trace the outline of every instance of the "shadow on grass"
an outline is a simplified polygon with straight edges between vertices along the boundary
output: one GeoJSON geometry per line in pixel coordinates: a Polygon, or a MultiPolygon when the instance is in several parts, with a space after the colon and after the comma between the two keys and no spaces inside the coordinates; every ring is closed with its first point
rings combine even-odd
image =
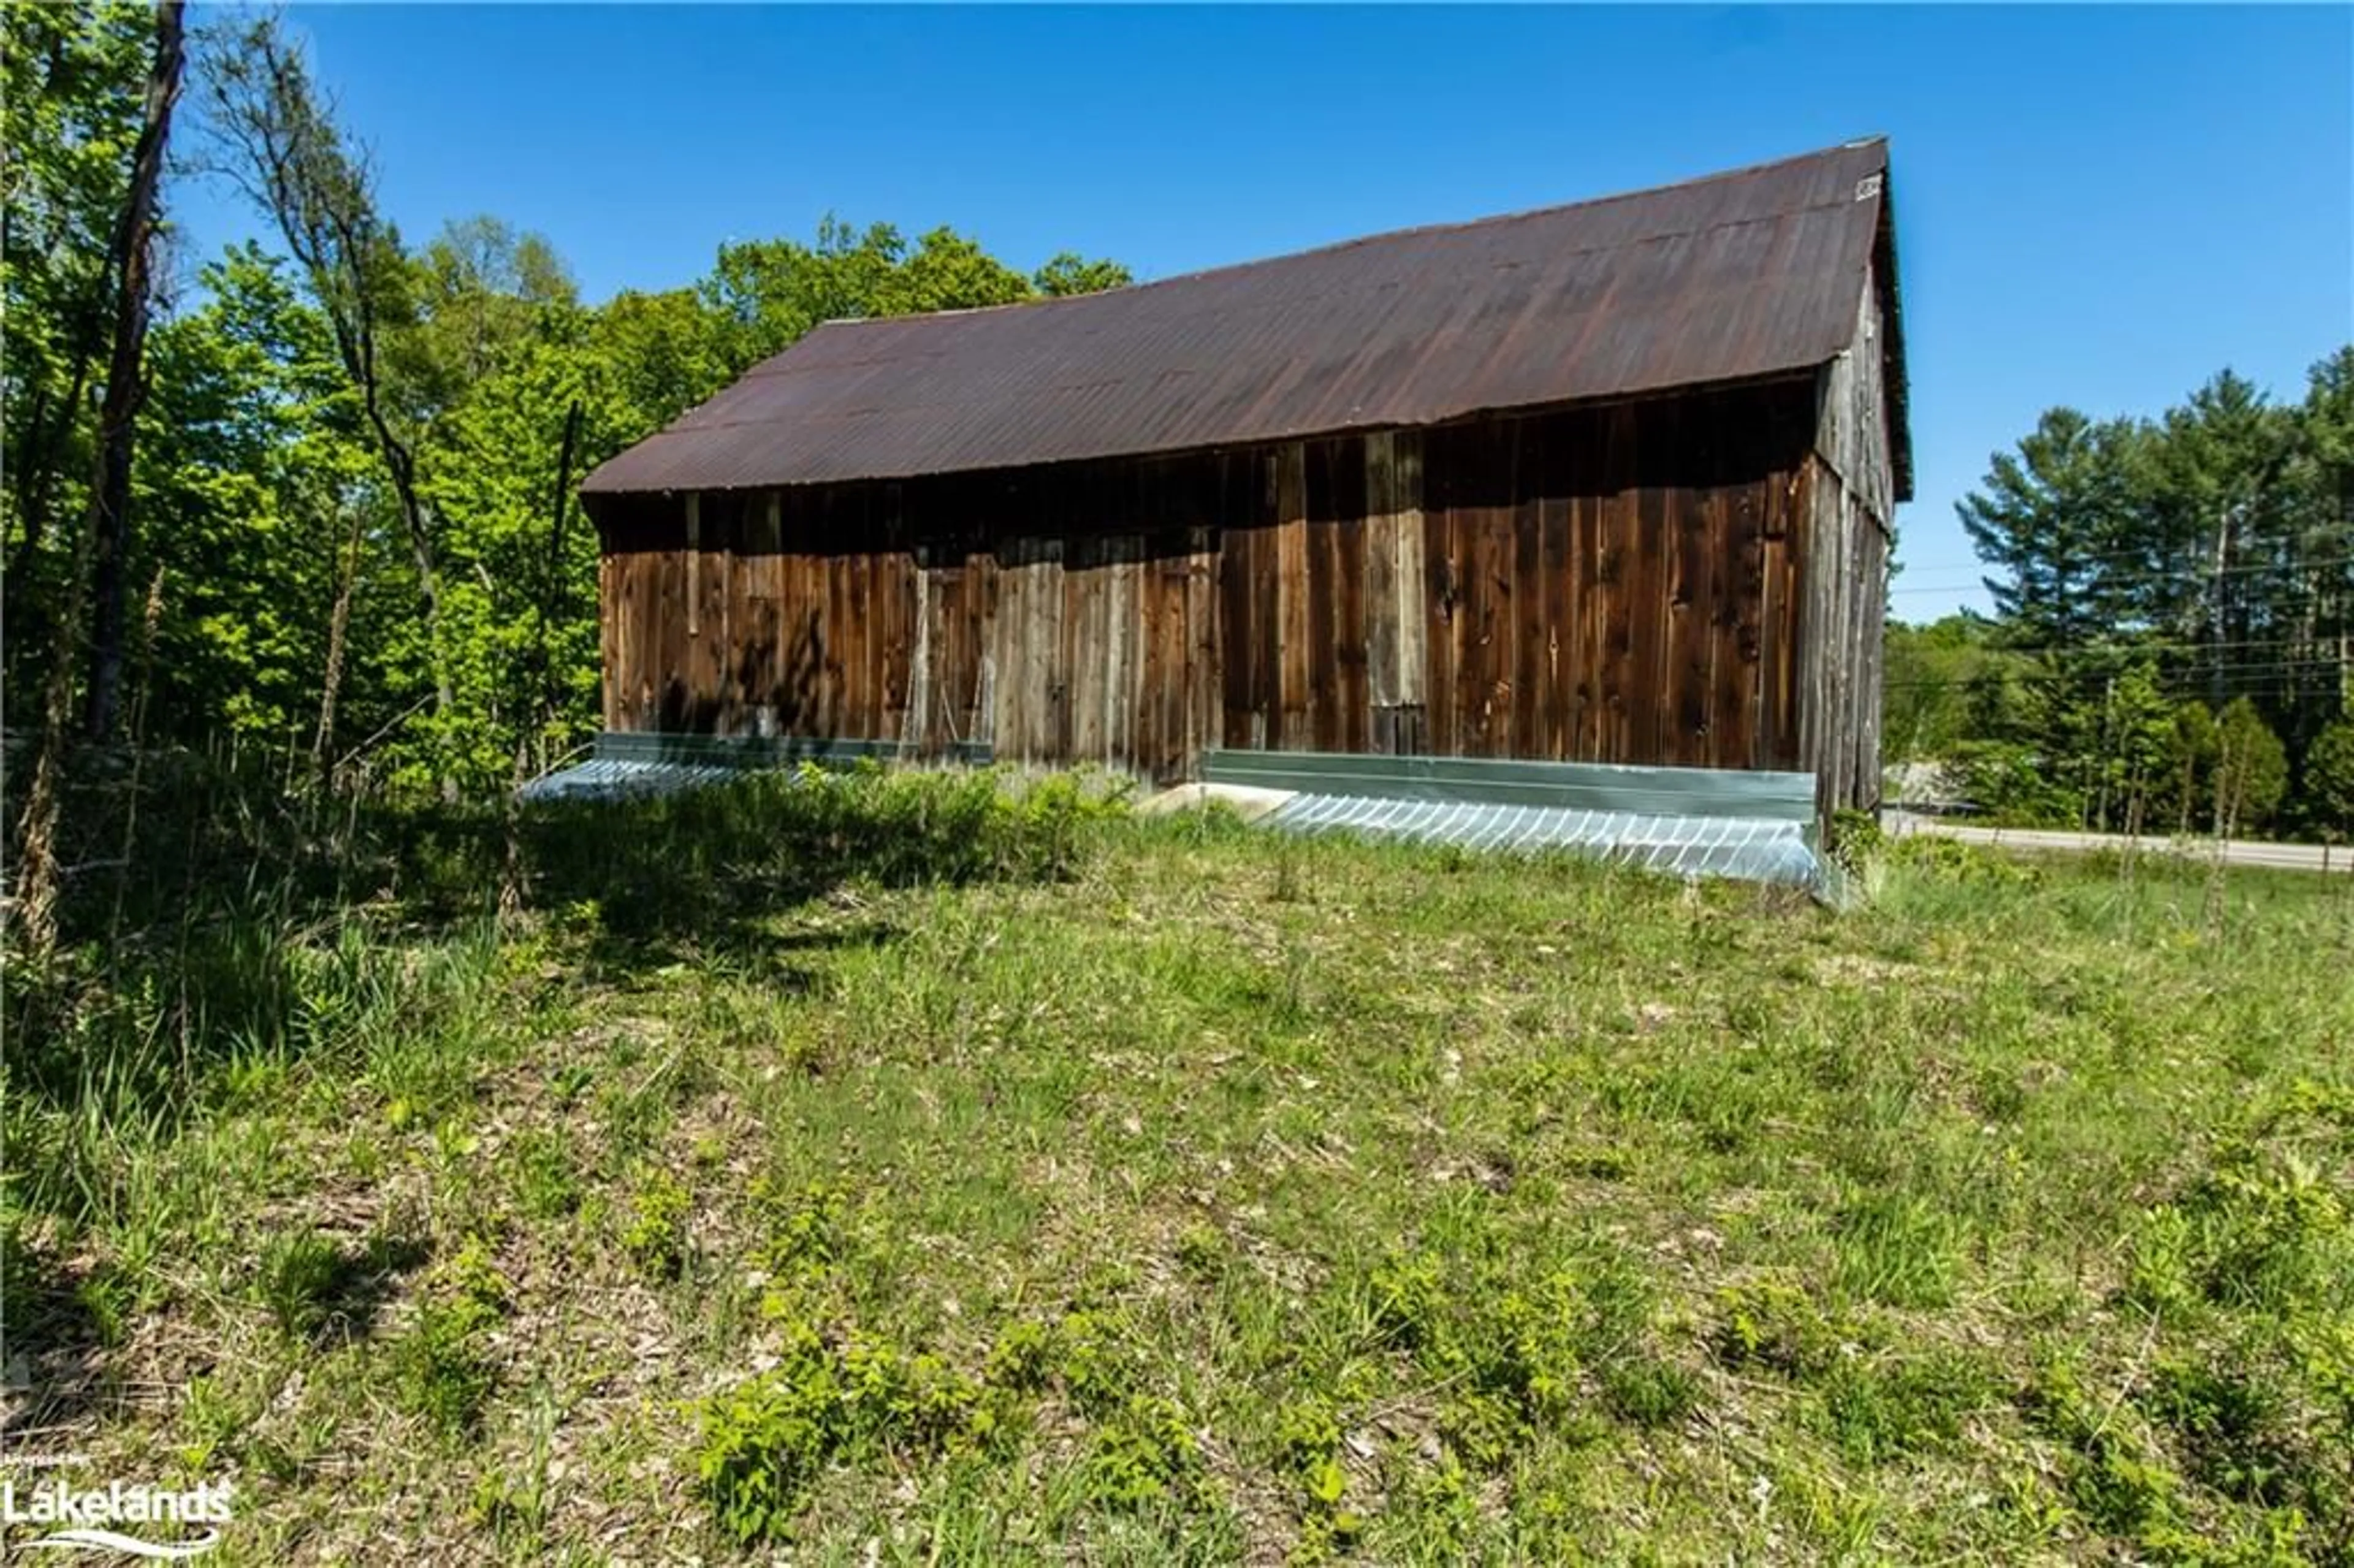
{"type": "Polygon", "coordinates": [[[590,961],[610,973],[701,956],[768,962],[798,949],[888,942],[896,931],[876,925],[820,932],[776,930],[776,920],[850,883],[886,887],[1058,879],[1074,869],[1087,825],[1106,810],[1068,780],[1048,780],[1011,797],[994,774],[894,773],[867,768],[842,776],[806,770],[752,774],[725,785],[660,798],[551,806],[528,813],[521,827],[531,903],[594,930],[590,961]]]}
{"type": "Polygon", "coordinates": [[[369,1028],[413,1035],[462,1006],[462,992],[492,971],[495,940],[517,911],[563,943],[565,960],[621,983],[677,962],[726,963],[786,991],[808,990],[815,973],[795,955],[895,938],[892,927],[873,924],[795,930],[787,917],[839,887],[1055,880],[1073,870],[1093,824],[1116,810],[1070,779],[1044,779],[1015,792],[991,773],[769,771],[674,796],[505,808],[288,797],[276,779],[182,754],[80,780],[60,859],[71,868],[59,906],[61,939],[50,961],[5,965],[6,1087],[48,1107],[95,1110],[101,1121],[177,1116],[231,1059],[289,1060],[342,1045],[369,1028]]]}
{"type": "Polygon", "coordinates": [[[421,1238],[376,1234],[362,1245],[334,1247],[304,1301],[297,1325],[311,1346],[319,1350],[369,1339],[374,1335],[399,1282],[429,1262],[431,1249],[421,1238]]]}
{"type": "Polygon", "coordinates": [[[102,1270],[73,1267],[44,1249],[27,1245],[12,1230],[0,1236],[0,1288],[5,1291],[0,1306],[0,1458],[69,1450],[90,1419],[107,1404],[104,1351],[122,1336],[124,1290],[102,1270]]]}

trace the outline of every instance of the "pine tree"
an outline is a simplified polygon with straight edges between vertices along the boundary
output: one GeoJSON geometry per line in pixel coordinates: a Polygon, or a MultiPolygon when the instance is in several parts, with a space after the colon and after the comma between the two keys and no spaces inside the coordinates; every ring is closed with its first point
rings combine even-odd
{"type": "Polygon", "coordinates": [[[2131,463],[2139,431],[2127,421],[2094,422],[2076,410],[2062,408],[2048,411],[2013,453],[1994,454],[1982,488],[1957,503],[1957,513],[1980,557],[1996,570],[1985,579],[2010,642],[2031,648],[2074,647],[2113,625],[2123,604],[2107,565],[2127,538],[2130,520],[2131,463]]]}

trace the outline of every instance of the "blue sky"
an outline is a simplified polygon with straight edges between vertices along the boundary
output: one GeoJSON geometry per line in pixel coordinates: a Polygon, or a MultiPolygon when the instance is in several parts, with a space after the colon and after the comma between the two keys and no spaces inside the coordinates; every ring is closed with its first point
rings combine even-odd
{"type": "MultiPolygon", "coordinates": [[[[1763,161],[1876,132],[1892,138],[1919,495],[1902,515],[1896,613],[1915,620],[1985,600],[1952,504],[2049,405],[2154,414],[2226,365],[2293,400],[2309,363],[2354,334],[2354,8],[1926,7],[860,9],[578,6],[297,6],[321,74],[379,161],[383,201],[408,236],[422,240],[447,220],[486,211],[550,238],[590,297],[692,281],[724,239],[810,235],[824,213],[918,230],[946,222],[1024,268],[1065,249],[1119,259],[1146,279],[1398,228],[1555,204],[1763,161]]],[[[191,184],[174,208],[199,256],[252,229],[232,193],[191,184]]]]}

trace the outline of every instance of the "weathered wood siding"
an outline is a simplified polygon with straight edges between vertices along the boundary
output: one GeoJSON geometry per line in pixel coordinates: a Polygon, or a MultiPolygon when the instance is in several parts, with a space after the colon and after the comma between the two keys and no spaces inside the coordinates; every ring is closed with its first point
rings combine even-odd
{"type": "Polygon", "coordinates": [[[1889,442],[1881,295],[1872,279],[1866,277],[1853,346],[1823,367],[1817,378],[1817,423],[1807,471],[1808,592],[1799,634],[1805,672],[1803,766],[1817,774],[1822,810],[1876,808],[1881,801],[1881,732],[1888,555],[1895,491],[1889,442]]]}
{"type": "Polygon", "coordinates": [[[1728,768],[1800,768],[1839,746],[1861,772],[1864,744],[1845,714],[1864,683],[1836,669],[1867,614],[1876,635],[1878,563],[1824,507],[1830,470],[1818,450],[1821,384],[1802,380],[1702,395],[1146,461],[735,495],[601,498],[608,727],[895,740],[917,756],[959,741],[986,741],[1011,761],[1100,762],[1165,780],[1193,775],[1204,747],[1439,754],[1728,768]]]}

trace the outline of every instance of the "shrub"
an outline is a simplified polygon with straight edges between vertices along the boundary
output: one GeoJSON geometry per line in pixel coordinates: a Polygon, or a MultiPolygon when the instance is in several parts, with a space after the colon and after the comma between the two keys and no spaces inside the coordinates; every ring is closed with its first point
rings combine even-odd
{"type": "Polygon", "coordinates": [[[1851,808],[1842,808],[1834,812],[1827,848],[1840,865],[1851,872],[1884,850],[1889,840],[1875,814],[1851,808]]]}
{"type": "Polygon", "coordinates": [[[2160,1303],[2185,1287],[2220,1306],[2282,1310],[2326,1298],[2341,1279],[2349,1225],[2346,1202],[2324,1169],[2294,1151],[2274,1152],[2237,1141],[2220,1148],[2212,1170],[2177,1203],[2154,1211],[2143,1227],[2147,1251],[2137,1248],[2137,1288],[2145,1283],[2160,1303]]]}
{"type": "Polygon", "coordinates": [[[414,1325],[394,1344],[392,1363],[396,1393],[401,1406],[452,1438],[472,1437],[480,1428],[482,1414],[497,1384],[496,1369],[489,1355],[487,1340],[504,1314],[508,1286],[491,1263],[486,1245],[472,1239],[429,1280],[414,1325]]]}
{"type": "Polygon", "coordinates": [[[657,1280],[674,1280],[683,1272],[686,1256],[686,1224],[693,1202],[687,1190],[666,1171],[646,1171],[631,1201],[629,1215],[621,1238],[625,1252],[641,1270],[657,1280]]]}
{"type": "Polygon", "coordinates": [[[2354,718],[2342,718],[2323,728],[2307,750],[2304,768],[2304,791],[2314,827],[2339,841],[2354,836],[2354,718]]]}
{"type": "Polygon", "coordinates": [[[1335,1413],[1320,1400],[1287,1404],[1278,1414],[1278,1432],[1282,1467],[1299,1489],[1300,1532],[1289,1558],[1295,1563],[1319,1562],[1352,1546],[1363,1531],[1361,1518],[1341,1506],[1347,1492],[1348,1475],[1340,1459],[1341,1432],[1335,1413]]]}
{"type": "Polygon", "coordinates": [[[989,1426],[980,1386],[930,1353],[906,1354],[888,1342],[854,1335],[840,1349],[827,1344],[808,1326],[795,1323],[787,1330],[787,1346],[778,1366],[703,1402],[695,1459],[696,1484],[721,1531],[739,1543],[785,1538],[809,1483],[835,1457],[886,1451],[921,1458],[983,1436],[989,1426]]]}
{"type": "Polygon", "coordinates": [[[1187,1503],[1197,1499],[1204,1487],[1197,1443],[1178,1407],[1167,1399],[1141,1395],[1131,1398],[1119,1414],[1097,1429],[1089,1462],[1090,1491],[1097,1499],[1118,1505],[1133,1506],[1172,1499],[1187,1503]]]}
{"type": "Polygon", "coordinates": [[[2084,1384],[2074,1362],[2062,1358],[2046,1362],[2026,1392],[2023,1403],[2030,1422],[2069,1448],[2063,1472],[2068,1496],[2093,1523],[2112,1533],[2130,1537],[2162,1535],[2172,1531],[2179,1516],[2179,1486],[2173,1474],[2126,1424],[2116,1419],[2115,1403],[2097,1398],[2084,1384]]]}
{"type": "Polygon", "coordinates": [[[1842,1337],[1802,1288],[1768,1281],[1723,1287],[1716,1294],[1718,1322],[1709,1338],[1712,1351],[1720,1362],[1731,1368],[1761,1367],[1792,1377],[1803,1377],[1822,1370],[1837,1354],[1842,1337]]]}
{"type": "Polygon", "coordinates": [[[2305,1463],[2295,1436],[2292,1415],[2279,1381],[2250,1366],[2261,1357],[2234,1356],[2234,1365],[2203,1357],[2170,1359],[2158,1367],[2142,1401],[2147,1414],[2178,1434],[2198,1478],[2230,1497],[2268,1507],[2290,1502],[2306,1478],[2305,1463]]]}
{"type": "Polygon", "coordinates": [[[1412,1350],[1431,1342],[1437,1330],[1442,1298],[1442,1273],[1438,1261],[1426,1255],[1397,1255],[1385,1260],[1373,1269],[1370,1279],[1373,1325],[1389,1342],[1402,1349],[1412,1350]]]}
{"type": "Polygon", "coordinates": [[[985,1383],[992,1388],[1020,1393],[1034,1393],[1045,1386],[1051,1375],[1055,1334],[1049,1326],[1032,1319],[1022,1319],[1005,1326],[993,1343],[983,1373],[985,1383]]]}

